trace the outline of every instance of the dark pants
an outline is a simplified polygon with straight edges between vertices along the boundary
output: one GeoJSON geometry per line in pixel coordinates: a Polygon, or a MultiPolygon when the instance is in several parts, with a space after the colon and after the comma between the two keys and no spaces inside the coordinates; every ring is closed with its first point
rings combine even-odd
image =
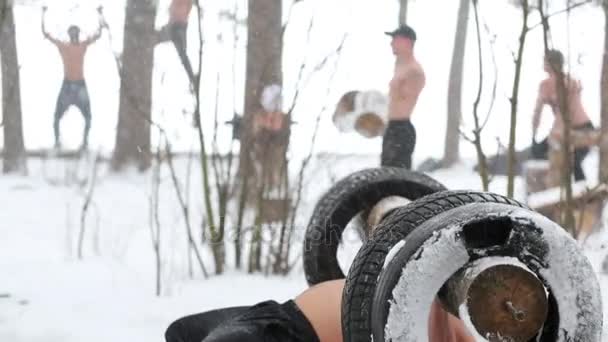
{"type": "Polygon", "coordinates": [[[222,323],[231,319],[241,313],[245,312],[248,307],[234,307],[232,308],[226,308],[188,316],[182,318],[172,323],[166,331],[165,338],[167,342],[200,342],[208,336],[210,332],[216,328],[222,323]]]}
{"type": "Polygon", "coordinates": [[[170,325],[165,334],[166,342],[311,342],[319,342],[318,338],[312,326],[293,301],[288,301],[282,304],[272,301],[266,301],[250,307],[238,307],[216,310],[181,318],[170,325]]]}
{"type": "Polygon", "coordinates": [[[381,166],[387,166],[400,167],[408,169],[411,169],[412,163],[412,156],[416,142],[416,131],[410,120],[390,120],[384,134],[381,159],[381,166]]]}
{"type": "MultiPolygon", "coordinates": [[[[584,180],[586,179],[583,168],[582,167],[582,163],[585,158],[589,152],[589,147],[582,147],[574,149],[574,171],[573,169],[575,181],[584,180]]],[[[580,131],[586,131],[593,130],[594,128],[593,124],[590,122],[574,127],[573,126],[573,130],[580,131]]]]}
{"type": "MultiPolygon", "coordinates": [[[[575,181],[585,180],[586,178],[584,171],[582,167],[582,163],[585,158],[589,152],[589,147],[580,147],[575,149],[574,150],[574,163],[573,172],[575,181]]],[[[532,157],[536,159],[547,159],[549,146],[548,145],[548,138],[544,138],[540,143],[533,142],[532,149],[532,157]]],[[[572,129],[576,131],[584,131],[593,130],[594,128],[593,124],[590,122],[584,124],[572,127],[572,129]]]]}
{"type": "Polygon", "coordinates": [[[57,100],[53,126],[55,138],[55,144],[57,147],[60,143],[60,120],[71,105],[75,106],[80,110],[85,122],[82,145],[86,147],[88,143],[88,136],[91,124],[91,113],[89,97],[85,81],[83,80],[74,81],[70,80],[64,80],[57,100]]]}

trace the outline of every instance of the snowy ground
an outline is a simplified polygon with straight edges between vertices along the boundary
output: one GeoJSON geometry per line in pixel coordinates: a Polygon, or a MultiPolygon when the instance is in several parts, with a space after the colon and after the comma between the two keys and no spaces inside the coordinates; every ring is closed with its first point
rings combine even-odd
{"type": "MultiPolygon", "coordinates": [[[[163,172],[163,184],[161,188],[161,222],[163,229],[163,295],[157,298],[154,293],[154,268],[149,227],[150,174],[129,173],[118,175],[108,174],[102,166],[94,198],[94,204],[88,216],[83,262],[78,260],[76,247],[85,189],[79,187],[70,174],[76,169],[81,178],[88,173],[85,165],[53,161],[39,161],[30,161],[30,175],[26,177],[13,176],[0,178],[0,309],[0,342],[42,341],[49,342],[162,341],[164,331],[170,322],[183,315],[224,306],[252,304],[265,299],[286,300],[307,287],[300,266],[288,278],[252,276],[230,269],[226,275],[205,280],[195,272],[194,280],[189,279],[184,249],[184,226],[167,173],[163,172]]],[[[356,156],[341,158],[325,155],[321,162],[313,163],[306,176],[307,189],[298,225],[304,225],[317,198],[332,182],[349,173],[377,163],[376,157],[356,156]],[[335,165],[331,170],[326,167],[330,162],[335,165]]],[[[432,174],[451,189],[479,189],[479,180],[468,165],[461,165],[432,174]]],[[[608,276],[600,273],[600,265],[607,253],[608,233],[603,232],[588,239],[584,249],[600,276],[603,292],[603,302],[608,304],[608,276]]],[[[195,209],[192,214],[195,223],[201,218],[198,173],[195,168],[190,194],[195,209]]],[[[354,257],[357,243],[339,251],[344,266],[354,257]]],[[[497,178],[492,185],[492,191],[503,193],[505,188],[505,179],[497,178]]],[[[182,159],[178,163],[178,173],[184,176],[187,163],[182,159]]],[[[204,258],[211,269],[211,256],[204,250],[204,258]]],[[[518,194],[523,194],[522,184],[517,183],[518,194]]],[[[591,169],[594,165],[593,158],[585,164],[591,169]]]]}

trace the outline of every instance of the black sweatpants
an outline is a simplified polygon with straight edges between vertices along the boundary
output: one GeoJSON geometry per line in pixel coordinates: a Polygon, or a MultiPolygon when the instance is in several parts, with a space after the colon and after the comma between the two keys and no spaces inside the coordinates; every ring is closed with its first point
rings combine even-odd
{"type": "MultiPolygon", "coordinates": [[[[583,160],[584,160],[589,152],[589,147],[581,147],[574,149],[574,161],[573,172],[575,181],[585,180],[586,178],[582,165],[583,160]]],[[[536,159],[547,159],[549,147],[548,142],[548,138],[544,138],[540,143],[533,142],[532,149],[532,157],[536,159]]],[[[595,128],[591,122],[588,122],[583,124],[572,127],[573,130],[578,131],[583,131],[592,130],[595,128]]]]}
{"type": "Polygon", "coordinates": [[[400,167],[408,169],[411,169],[412,165],[412,156],[416,142],[416,131],[410,120],[390,120],[384,134],[381,158],[381,166],[387,166],[400,167]]]}
{"type": "Polygon", "coordinates": [[[167,342],[320,342],[312,326],[294,302],[290,300],[282,304],[272,301],[265,301],[250,307],[237,307],[221,309],[184,317],[172,323],[166,331],[165,336],[167,342]]]}
{"type": "MultiPolygon", "coordinates": [[[[585,158],[590,151],[590,147],[582,147],[574,149],[574,168],[573,170],[575,181],[584,180],[586,179],[583,168],[582,167],[582,163],[585,158]]],[[[591,122],[587,122],[587,123],[573,127],[573,130],[580,131],[587,131],[595,129],[591,122]]]]}

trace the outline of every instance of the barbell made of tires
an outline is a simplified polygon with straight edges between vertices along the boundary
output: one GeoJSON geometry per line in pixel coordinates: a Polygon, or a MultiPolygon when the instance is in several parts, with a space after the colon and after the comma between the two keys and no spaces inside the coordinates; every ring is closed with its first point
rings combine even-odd
{"type": "Polygon", "coordinates": [[[345,289],[343,294],[342,325],[344,341],[353,341],[368,342],[371,335],[371,318],[372,296],[376,288],[378,279],[390,250],[417,227],[426,221],[446,211],[472,203],[500,203],[523,207],[521,203],[497,194],[469,191],[442,191],[424,197],[414,201],[406,206],[396,209],[385,218],[375,229],[370,241],[361,247],[347,275],[345,289]],[[398,227],[395,222],[399,222],[398,227]]]}
{"type": "MultiPolygon", "coordinates": [[[[447,310],[457,315],[475,329],[477,340],[527,342],[525,341],[564,342],[574,341],[600,342],[602,329],[602,309],[599,285],[592,268],[575,241],[558,225],[538,213],[519,207],[506,204],[477,203],[459,207],[435,216],[417,227],[394,251],[394,255],[379,276],[372,300],[371,313],[372,336],[375,341],[415,342],[427,340],[427,318],[432,303],[438,292],[447,310]]],[[[402,222],[395,221],[386,229],[402,230],[402,222]]]]}
{"type": "Polygon", "coordinates": [[[401,168],[387,167],[381,167],[362,170],[354,173],[337,182],[331,189],[324,194],[315,207],[307,228],[304,240],[303,264],[307,282],[312,285],[325,281],[344,278],[344,274],[339,265],[337,258],[337,249],[346,226],[355,216],[364,211],[371,210],[382,199],[393,196],[398,196],[412,200],[446,189],[443,185],[426,175],[401,168]]]}

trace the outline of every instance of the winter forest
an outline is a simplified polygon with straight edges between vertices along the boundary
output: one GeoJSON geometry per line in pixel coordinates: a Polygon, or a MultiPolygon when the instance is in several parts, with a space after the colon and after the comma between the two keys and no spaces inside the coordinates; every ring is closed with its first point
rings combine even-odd
{"type": "Polygon", "coordinates": [[[196,341],[252,340],[238,333],[257,331],[238,320],[255,314],[252,305],[296,305],[301,318],[276,316],[278,323],[256,320],[259,340],[306,341],[308,332],[322,341],[608,341],[608,0],[0,0],[0,167],[0,342],[196,341]],[[171,324],[182,317],[216,310],[195,323],[171,324]]]}

